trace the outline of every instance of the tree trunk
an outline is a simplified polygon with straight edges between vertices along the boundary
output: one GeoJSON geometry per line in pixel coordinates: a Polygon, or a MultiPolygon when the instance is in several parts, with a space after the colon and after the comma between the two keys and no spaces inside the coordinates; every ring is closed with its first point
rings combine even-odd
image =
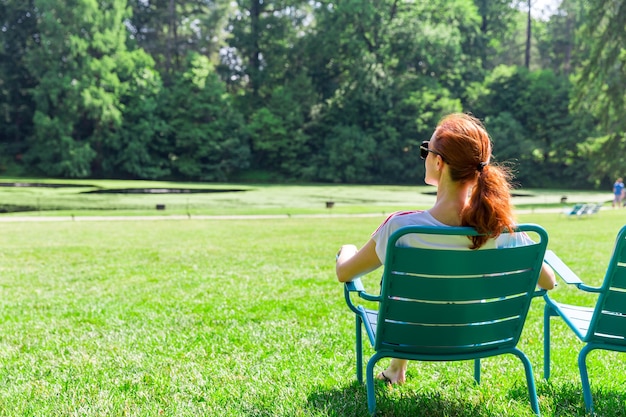
{"type": "Polygon", "coordinates": [[[168,31],[167,35],[166,58],[165,67],[167,76],[167,80],[170,80],[170,76],[172,72],[174,66],[172,62],[177,53],[175,49],[177,44],[176,37],[176,29],[177,25],[176,20],[176,7],[175,0],[169,0],[168,7],[168,31]]]}
{"type": "MultiPolygon", "coordinates": [[[[563,70],[565,75],[569,75],[571,68],[571,55],[573,42],[567,42],[565,46],[565,55],[564,59],[563,70]]],[[[569,13],[566,23],[566,34],[570,35],[573,31],[573,17],[569,13]]]]}
{"type": "Polygon", "coordinates": [[[262,8],[261,0],[253,0],[251,10],[251,21],[252,43],[253,45],[250,57],[250,61],[252,70],[251,84],[252,90],[252,94],[255,99],[257,98],[260,87],[261,59],[261,54],[259,42],[260,34],[260,19],[262,8]]]}
{"type": "Polygon", "coordinates": [[[528,8],[527,27],[525,55],[525,67],[529,70],[530,62],[531,37],[531,0],[528,0],[528,8]]]}

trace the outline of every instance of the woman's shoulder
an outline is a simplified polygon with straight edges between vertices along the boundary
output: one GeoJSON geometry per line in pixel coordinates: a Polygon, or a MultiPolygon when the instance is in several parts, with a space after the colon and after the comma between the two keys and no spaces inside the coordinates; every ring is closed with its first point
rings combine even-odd
{"type": "Polygon", "coordinates": [[[398,211],[391,214],[382,222],[378,228],[374,233],[377,233],[381,228],[386,227],[393,227],[394,230],[402,226],[416,224],[420,224],[419,219],[427,215],[427,211],[421,210],[415,210],[411,211],[398,211]]]}
{"type": "Polygon", "coordinates": [[[524,232],[516,232],[512,233],[502,233],[495,239],[497,248],[501,248],[516,247],[530,245],[534,243],[532,239],[524,232]]]}

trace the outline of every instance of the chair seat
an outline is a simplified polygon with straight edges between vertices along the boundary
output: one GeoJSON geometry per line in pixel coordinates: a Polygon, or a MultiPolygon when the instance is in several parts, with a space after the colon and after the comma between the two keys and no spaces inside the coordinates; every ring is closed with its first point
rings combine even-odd
{"type": "Polygon", "coordinates": [[[378,318],[378,310],[364,309],[363,307],[362,312],[362,316],[363,324],[370,339],[370,342],[373,346],[376,333],[377,324],[378,318]]]}
{"type": "Polygon", "coordinates": [[[560,303],[551,300],[553,307],[564,319],[564,320],[580,339],[583,340],[586,338],[589,327],[594,310],[593,308],[584,307],[560,303]]]}

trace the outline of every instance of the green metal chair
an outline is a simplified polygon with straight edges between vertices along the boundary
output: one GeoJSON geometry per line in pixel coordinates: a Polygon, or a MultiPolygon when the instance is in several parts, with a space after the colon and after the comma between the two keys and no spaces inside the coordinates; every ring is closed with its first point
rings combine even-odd
{"type": "Polygon", "coordinates": [[[559,303],[545,294],[544,298],[546,302],[544,316],[544,376],[547,381],[550,376],[550,318],[554,316],[561,317],[574,333],[584,344],[578,356],[578,364],[583,391],[583,396],[586,408],[589,412],[593,412],[593,405],[586,362],[586,357],[592,350],[599,349],[620,352],[626,352],[626,225],[618,233],[615,244],[602,285],[598,287],[588,286],[564,263],[551,251],[546,252],[546,261],[567,284],[575,285],[581,291],[598,294],[595,307],[583,307],[559,303]]]}
{"type": "Polygon", "coordinates": [[[459,227],[450,228],[415,226],[402,227],[389,238],[380,295],[366,293],[360,278],[345,284],[345,299],[356,318],[356,371],[358,381],[363,382],[362,362],[363,358],[362,333],[363,326],[375,352],[366,365],[366,380],[368,407],[371,414],[375,414],[374,367],[381,358],[388,357],[421,361],[447,361],[474,360],[474,379],[480,384],[480,359],[509,353],[518,357],[524,366],[531,406],[536,415],[540,415],[532,367],[527,357],[517,346],[532,298],[545,292],[536,288],[548,240],[547,234],[541,226],[526,224],[517,229],[538,237],[538,243],[526,246],[497,249],[463,250],[407,247],[396,244],[398,240],[407,234],[476,235],[475,229],[459,227]],[[353,303],[351,294],[357,294],[361,299],[378,302],[378,310],[373,310],[353,303]]]}

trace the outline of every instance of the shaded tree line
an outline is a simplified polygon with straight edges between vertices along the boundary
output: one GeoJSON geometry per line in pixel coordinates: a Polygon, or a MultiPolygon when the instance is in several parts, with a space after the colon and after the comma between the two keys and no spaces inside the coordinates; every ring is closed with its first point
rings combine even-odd
{"type": "Polygon", "coordinates": [[[626,0],[564,0],[549,17],[533,16],[532,2],[501,0],[435,0],[428,2],[389,0],[0,0],[0,173],[75,178],[125,178],[206,181],[310,181],[364,183],[420,183],[424,172],[418,156],[420,142],[428,138],[440,117],[452,111],[470,112],[483,119],[492,136],[496,159],[511,164],[521,185],[589,188],[609,184],[625,167],[626,152],[624,106],[626,49],[625,44],[626,0]]]}

